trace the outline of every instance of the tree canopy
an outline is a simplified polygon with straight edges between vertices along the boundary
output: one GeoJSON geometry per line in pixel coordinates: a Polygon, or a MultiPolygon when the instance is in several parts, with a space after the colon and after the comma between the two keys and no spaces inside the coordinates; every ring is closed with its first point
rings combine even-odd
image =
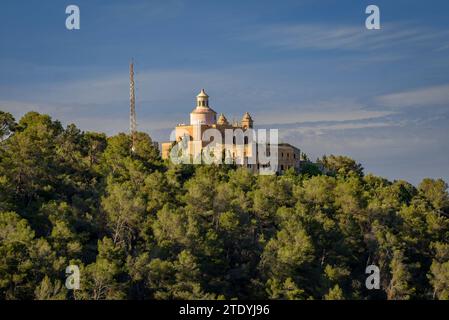
{"type": "Polygon", "coordinates": [[[416,187],[404,181],[392,181],[365,173],[361,165],[349,157],[331,155],[321,159],[317,165],[307,164],[303,172],[289,171],[281,176],[256,176],[244,169],[231,166],[175,165],[163,160],[148,134],[138,132],[135,151],[131,152],[131,138],[123,133],[108,137],[101,133],[83,132],[72,124],[64,127],[49,116],[33,112],[27,113],[18,122],[8,113],[0,112],[0,299],[338,299],[449,299],[449,204],[448,185],[441,179],[425,179],[416,187]],[[366,267],[374,264],[380,268],[380,290],[369,290],[365,287],[366,267]],[[68,290],[65,285],[67,265],[77,265],[80,270],[80,290],[68,290]]]}

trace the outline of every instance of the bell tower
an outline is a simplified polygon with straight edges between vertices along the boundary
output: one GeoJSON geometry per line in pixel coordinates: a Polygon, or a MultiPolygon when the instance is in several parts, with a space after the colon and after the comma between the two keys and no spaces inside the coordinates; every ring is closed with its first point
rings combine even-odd
{"type": "Polygon", "coordinates": [[[210,108],[209,103],[209,97],[206,93],[203,88],[196,98],[196,108],[191,112],[190,117],[190,125],[211,125],[216,124],[216,112],[210,108]]]}
{"type": "Polygon", "coordinates": [[[197,107],[209,107],[209,97],[206,93],[204,89],[201,89],[201,91],[197,96],[197,107]]]}
{"type": "Polygon", "coordinates": [[[253,120],[249,113],[247,112],[246,112],[243,117],[241,122],[242,126],[244,129],[253,128],[253,120]]]}

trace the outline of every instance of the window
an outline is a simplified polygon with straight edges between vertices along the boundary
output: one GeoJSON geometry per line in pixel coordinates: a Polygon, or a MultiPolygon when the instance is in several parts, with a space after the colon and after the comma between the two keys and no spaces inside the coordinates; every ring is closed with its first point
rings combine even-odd
{"type": "Polygon", "coordinates": [[[281,171],[285,170],[284,169],[284,165],[281,165],[281,171]]]}

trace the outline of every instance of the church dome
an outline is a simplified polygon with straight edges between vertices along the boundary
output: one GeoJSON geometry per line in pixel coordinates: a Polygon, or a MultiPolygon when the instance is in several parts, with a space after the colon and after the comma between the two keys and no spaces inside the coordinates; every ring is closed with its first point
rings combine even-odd
{"type": "Polygon", "coordinates": [[[191,125],[200,124],[211,125],[216,123],[216,113],[213,109],[209,107],[209,97],[203,88],[197,96],[197,103],[196,108],[192,111],[190,115],[190,119],[191,125]]]}

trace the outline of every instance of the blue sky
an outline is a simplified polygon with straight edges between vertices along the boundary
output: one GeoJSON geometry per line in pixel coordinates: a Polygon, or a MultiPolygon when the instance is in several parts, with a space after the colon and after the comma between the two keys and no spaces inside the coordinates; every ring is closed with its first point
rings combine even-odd
{"type": "Polygon", "coordinates": [[[74,122],[83,130],[102,131],[112,134],[128,130],[128,64],[132,56],[136,62],[138,130],[146,131],[157,141],[168,140],[170,129],[178,123],[187,122],[198,91],[204,87],[211,97],[211,106],[231,119],[240,119],[245,110],[250,112],[259,127],[279,128],[282,139],[299,147],[313,158],[326,154],[342,154],[350,156],[362,163],[366,171],[392,179],[404,179],[416,184],[424,177],[449,179],[449,4],[446,0],[420,1],[411,0],[367,1],[358,0],[236,1],[113,1],[88,0],[68,1],[2,0],[0,6],[0,110],[12,112],[18,118],[30,110],[46,113],[66,124],[74,122]],[[68,31],[65,27],[65,7],[76,3],[81,9],[81,31],[68,31]],[[367,4],[377,4],[381,11],[381,30],[365,30],[367,4]]]}

